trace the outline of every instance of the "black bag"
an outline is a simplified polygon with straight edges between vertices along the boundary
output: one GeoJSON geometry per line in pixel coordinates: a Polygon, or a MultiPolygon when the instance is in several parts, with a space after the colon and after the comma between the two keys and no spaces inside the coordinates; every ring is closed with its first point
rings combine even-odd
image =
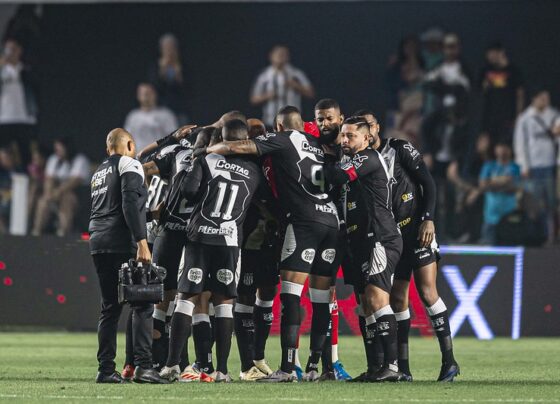
{"type": "Polygon", "coordinates": [[[118,297],[119,303],[139,304],[140,303],[158,303],[164,300],[164,288],[163,281],[166,276],[166,269],[152,264],[145,266],[131,259],[129,262],[122,265],[119,271],[118,297]]]}

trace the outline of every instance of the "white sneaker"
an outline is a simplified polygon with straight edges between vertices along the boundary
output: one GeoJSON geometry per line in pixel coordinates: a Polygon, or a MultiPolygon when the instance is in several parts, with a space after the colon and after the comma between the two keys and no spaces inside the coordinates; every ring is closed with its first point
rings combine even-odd
{"type": "Polygon", "coordinates": [[[193,382],[198,381],[200,380],[201,372],[197,369],[191,365],[189,365],[181,374],[178,380],[180,382],[193,382]]]}
{"type": "Polygon", "coordinates": [[[261,359],[263,360],[253,360],[254,364],[257,368],[259,370],[264,374],[267,376],[271,375],[273,372],[273,371],[270,367],[266,361],[266,359],[261,359]]]}
{"type": "Polygon", "coordinates": [[[177,381],[181,373],[179,365],[174,365],[176,366],[169,367],[165,366],[160,372],[160,377],[161,377],[171,382],[177,381]]]}
{"type": "Polygon", "coordinates": [[[255,381],[263,378],[267,376],[255,366],[252,366],[248,371],[244,372],[240,372],[240,380],[243,381],[255,381]]]}
{"type": "Polygon", "coordinates": [[[232,378],[229,374],[225,374],[219,371],[217,371],[214,379],[216,383],[230,383],[234,380],[232,378]]]}

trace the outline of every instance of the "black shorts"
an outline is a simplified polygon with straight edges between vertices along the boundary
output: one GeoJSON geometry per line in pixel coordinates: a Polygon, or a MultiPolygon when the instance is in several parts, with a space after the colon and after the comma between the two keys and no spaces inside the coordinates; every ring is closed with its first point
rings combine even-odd
{"type": "Polygon", "coordinates": [[[182,293],[193,294],[199,294],[206,290],[222,295],[228,298],[235,298],[237,295],[236,290],[239,277],[238,269],[239,253],[239,248],[235,247],[208,245],[190,241],[188,241],[185,251],[184,269],[179,280],[178,291],[182,293]]]}
{"type": "Polygon", "coordinates": [[[286,229],[281,255],[280,270],[288,270],[322,276],[327,276],[332,277],[338,268],[337,256],[338,229],[314,222],[307,221],[305,222],[289,223],[286,229]]]}
{"type": "Polygon", "coordinates": [[[419,224],[407,229],[408,230],[402,232],[403,244],[403,249],[401,258],[395,270],[395,279],[410,281],[412,272],[435,262],[437,263],[440,259],[439,246],[434,235],[434,239],[429,247],[425,248],[419,246],[419,241],[417,241],[419,224]]]}
{"type": "Polygon", "coordinates": [[[255,295],[257,288],[276,286],[279,281],[279,273],[277,260],[273,249],[268,249],[255,250],[241,249],[241,269],[237,291],[239,295],[255,295]]]}
{"type": "Polygon", "coordinates": [[[164,291],[177,289],[178,281],[178,274],[180,262],[183,254],[183,249],[187,243],[187,237],[184,232],[180,231],[163,230],[157,237],[154,243],[152,260],[154,264],[163,267],[167,270],[167,275],[164,281],[164,291]]]}
{"type": "Polygon", "coordinates": [[[402,241],[400,237],[383,244],[374,242],[373,238],[368,238],[363,240],[351,242],[349,249],[349,257],[345,262],[345,282],[353,285],[355,290],[359,294],[364,293],[366,285],[370,284],[380,288],[389,293],[391,291],[394,272],[401,255],[402,247],[402,241]]]}

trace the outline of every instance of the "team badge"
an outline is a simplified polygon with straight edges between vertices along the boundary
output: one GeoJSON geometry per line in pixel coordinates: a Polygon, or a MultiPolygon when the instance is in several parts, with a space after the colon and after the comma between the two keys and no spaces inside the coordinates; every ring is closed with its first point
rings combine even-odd
{"type": "Polygon", "coordinates": [[[314,249],[305,249],[304,251],[303,249],[301,256],[302,260],[306,262],[311,264],[313,261],[316,253],[314,249]]]}
{"type": "Polygon", "coordinates": [[[196,284],[200,284],[203,278],[203,271],[199,268],[192,268],[188,270],[187,276],[188,280],[196,284]]]}
{"type": "Polygon", "coordinates": [[[327,249],[323,251],[321,255],[323,260],[331,264],[333,263],[336,256],[336,252],[335,249],[327,249]]]}
{"type": "Polygon", "coordinates": [[[217,271],[217,280],[222,283],[226,285],[228,285],[232,283],[234,279],[234,276],[232,271],[228,269],[221,269],[217,271]]]}
{"type": "Polygon", "coordinates": [[[247,286],[251,286],[253,284],[254,276],[253,278],[253,273],[245,273],[243,279],[243,284],[247,286]]]}

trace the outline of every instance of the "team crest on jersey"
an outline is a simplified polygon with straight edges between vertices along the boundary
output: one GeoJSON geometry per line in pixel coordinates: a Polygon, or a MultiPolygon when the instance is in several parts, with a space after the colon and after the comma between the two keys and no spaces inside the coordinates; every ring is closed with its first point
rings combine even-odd
{"type": "Polygon", "coordinates": [[[203,273],[202,269],[198,268],[190,268],[188,272],[187,277],[189,281],[194,283],[196,284],[200,284],[203,278],[203,273]]]}
{"type": "Polygon", "coordinates": [[[370,157],[366,155],[362,155],[356,154],[358,155],[355,155],[352,161],[353,161],[353,164],[356,169],[360,168],[363,164],[363,163],[370,157]]]}
{"type": "Polygon", "coordinates": [[[336,252],[335,249],[327,249],[323,251],[321,255],[322,259],[330,264],[332,264],[333,263],[336,256],[336,252]]]}
{"type": "Polygon", "coordinates": [[[251,286],[253,284],[254,278],[253,273],[245,273],[243,279],[243,284],[247,286],[251,286]]]}
{"type": "Polygon", "coordinates": [[[406,194],[402,194],[401,198],[404,203],[405,201],[405,203],[410,201],[413,200],[413,193],[404,193],[406,194]]]}
{"type": "Polygon", "coordinates": [[[303,249],[301,256],[302,260],[306,262],[311,264],[313,261],[316,253],[315,249],[305,249],[304,251],[303,249]]]}
{"type": "Polygon", "coordinates": [[[355,202],[348,202],[347,205],[347,210],[349,211],[353,210],[357,208],[357,203],[355,202]]]}
{"type": "Polygon", "coordinates": [[[226,285],[228,285],[232,283],[234,279],[234,276],[232,271],[224,268],[217,271],[217,280],[222,283],[226,285]]]}

